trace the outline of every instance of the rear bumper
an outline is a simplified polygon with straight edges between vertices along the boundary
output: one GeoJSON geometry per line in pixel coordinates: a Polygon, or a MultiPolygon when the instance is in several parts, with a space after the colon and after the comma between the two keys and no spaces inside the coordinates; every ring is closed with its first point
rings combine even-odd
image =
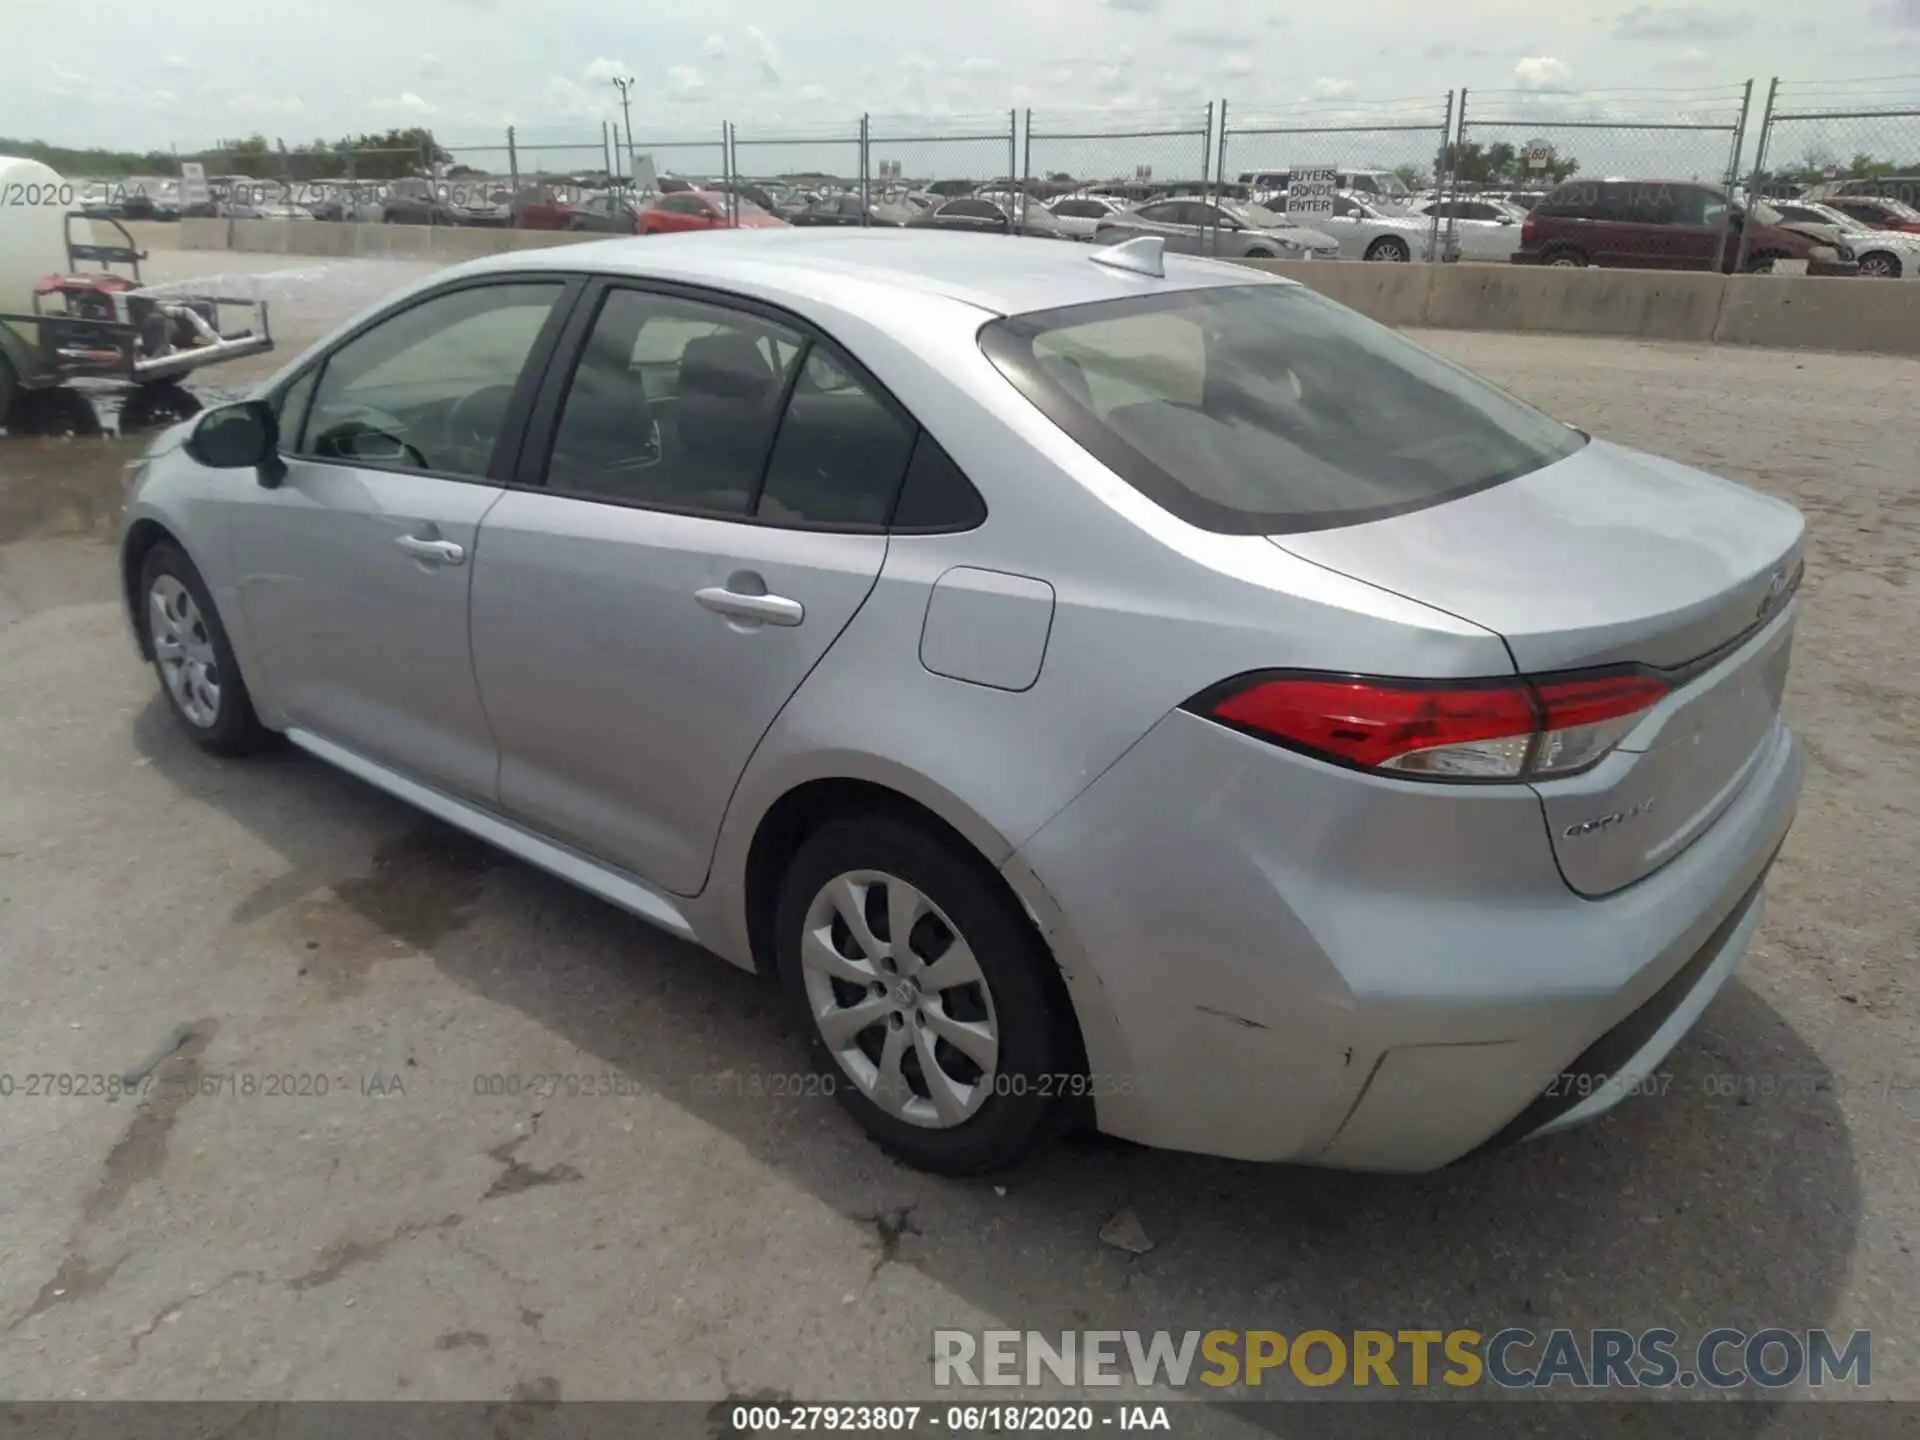
{"type": "Polygon", "coordinates": [[[1519,786],[1444,791],[1345,772],[1257,742],[1184,712],[1169,716],[1017,854],[1059,910],[1052,924],[1096,1072],[1090,1079],[1100,1128],[1152,1145],[1239,1157],[1405,1172],[1438,1168],[1493,1140],[1518,1139],[1596,1116],[1635,1090],[1730,976],[1758,923],[1763,877],[1794,816],[1805,762],[1790,731],[1776,724],[1746,786],[1712,828],[1655,874],[1598,901],[1574,895],[1555,868],[1537,798],[1519,786]]]}

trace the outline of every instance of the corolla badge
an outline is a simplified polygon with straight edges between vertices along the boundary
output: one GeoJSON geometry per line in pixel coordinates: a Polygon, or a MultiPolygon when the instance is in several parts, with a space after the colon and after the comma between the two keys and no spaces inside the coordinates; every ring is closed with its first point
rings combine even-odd
{"type": "Polygon", "coordinates": [[[1568,825],[1563,831],[1563,838],[1580,838],[1604,831],[1613,829],[1651,813],[1655,807],[1655,799],[1651,797],[1629,808],[1606,815],[1594,817],[1568,825]]]}

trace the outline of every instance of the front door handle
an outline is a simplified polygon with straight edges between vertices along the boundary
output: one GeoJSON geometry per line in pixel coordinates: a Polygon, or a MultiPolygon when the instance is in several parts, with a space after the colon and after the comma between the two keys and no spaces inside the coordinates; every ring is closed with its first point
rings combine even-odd
{"type": "Polygon", "coordinates": [[[464,564],[466,557],[464,547],[452,541],[409,535],[401,535],[394,541],[400,549],[415,559],[427,564],[454,566],[464,564]]]}
{"type": "Polygon", "coordinates": [[[713,612],[734,618],[781,626],[798,626],[804,618],[804,608],[800,602],[779,595],[746,593],[715,585],[697,591],[695,597],[699,604],[713,612]]]}

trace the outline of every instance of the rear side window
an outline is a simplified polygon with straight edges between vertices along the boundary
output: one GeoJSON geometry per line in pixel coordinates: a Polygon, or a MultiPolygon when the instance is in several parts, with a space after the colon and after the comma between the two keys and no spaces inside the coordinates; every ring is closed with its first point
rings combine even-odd
{"type": "Polygon", "coordinates": [[[816,346],[808,351],[780,425],[756,512],[759,517],[779,524],[884,527],[907,467],[914,430],[821,348],[816,346]]]}
{"type": "Polygon", "coordinates": [[[1425,508],[1542,468],[1581,448],[1583,436],[1400,336],[1297,285],[1257,285],[1172,292],[1005,318],[983,327],[982,350],[1015,387],[1095,457],[1167,511],[1195,526],[1226,533],[1286,533],[1337,527],[1425,508]]]}

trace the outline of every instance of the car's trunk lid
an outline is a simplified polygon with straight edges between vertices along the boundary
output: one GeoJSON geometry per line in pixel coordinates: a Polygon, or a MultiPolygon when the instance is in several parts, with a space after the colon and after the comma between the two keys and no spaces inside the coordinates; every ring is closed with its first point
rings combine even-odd
{"type": "Polygon", "coordinates": [[[1586,774],[1538,784],[1555,852],[1571,887],[1588,895],[1606,894],[1658,868],[1706,829],[1737,793],[1776,723],[1792,639],[1788,604],[1799,573],[1805,523],[1792,507],[1688,467],[1595,441],[1550,467],[1454,501],[1368,524],[1274,537],[1274,543],[1307,560],[1458,615],[1502,635],[1521,673],[1534,676],[1628,663],[1667,671],[1674,688],[1608,759],[1586,774]]]}

